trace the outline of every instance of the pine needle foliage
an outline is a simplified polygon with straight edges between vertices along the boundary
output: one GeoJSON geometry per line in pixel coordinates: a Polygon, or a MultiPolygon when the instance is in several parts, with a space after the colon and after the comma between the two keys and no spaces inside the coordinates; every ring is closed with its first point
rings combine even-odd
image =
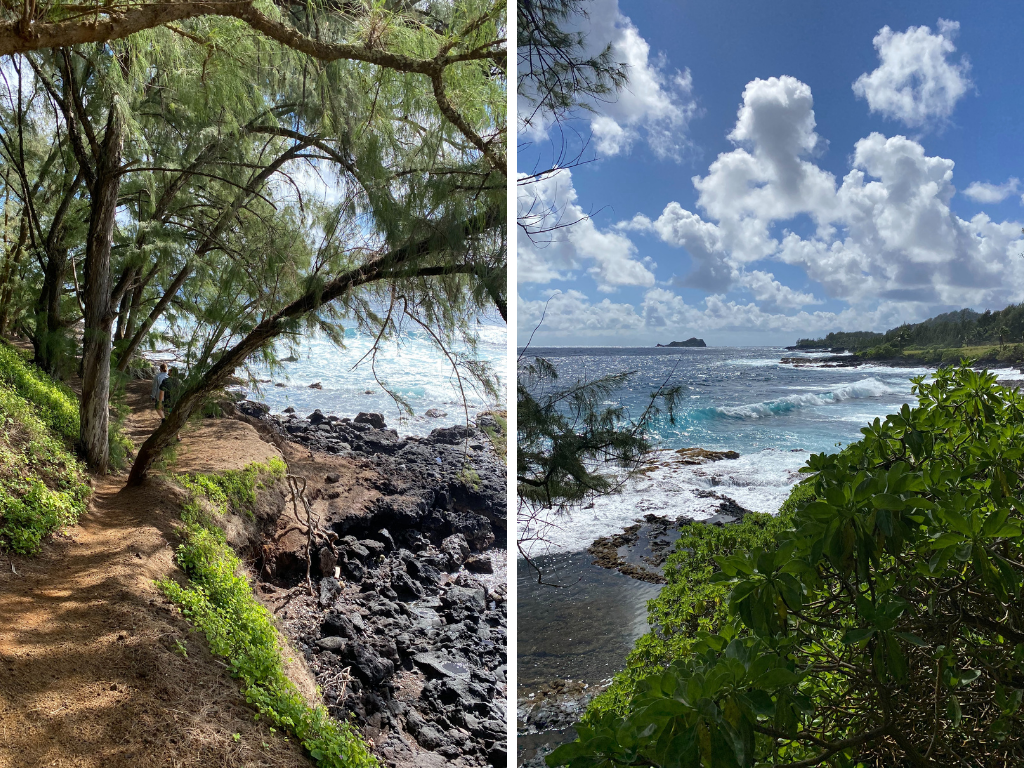
{"type": "Polygon", "coordinates": [[[631,417],[622,405],[603,405],[617,395],[637,372],[627,372],[561,385],[556,368],[547,359],[536,357],[530,361],[520,358],[517,382],[517,482],[519,549],[526,556],[533,542],[543,540],[546,528],[557,523],[557,519],[598,495],[615,492],[651,451],[648,431],[663,412],[671,421],[681,388],[666,386],[653,393],[642,413],[631,417]]]}

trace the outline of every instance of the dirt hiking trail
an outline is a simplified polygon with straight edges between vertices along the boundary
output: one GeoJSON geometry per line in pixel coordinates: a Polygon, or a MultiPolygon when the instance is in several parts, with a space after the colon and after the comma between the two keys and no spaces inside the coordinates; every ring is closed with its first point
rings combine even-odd
{"type": "MultiPolygon", "coordinates": [[[[154,579],[182,578],[172,559],[180,492],[164,481],[152,478],[139,488],[125,489],[126,474],[94,479],[88,514],[75,526],[46,544],[37,558],[0,555],[0,767],[121,768],[152,765],[179,768],[312,766],[297,745],[257,722],[222,661],[210,655],[205,638],[193,631],[154,587],[154,579]]],[[[177,471],[238,469],[281,453],[261,440],[249,424],[218,418],[187,429],[178,450],[177,471]]],[[[127,431],[139,446],[152,431],[160,418],[149,406],[149,382],[136,382],[129,387],[127,431]]]]}

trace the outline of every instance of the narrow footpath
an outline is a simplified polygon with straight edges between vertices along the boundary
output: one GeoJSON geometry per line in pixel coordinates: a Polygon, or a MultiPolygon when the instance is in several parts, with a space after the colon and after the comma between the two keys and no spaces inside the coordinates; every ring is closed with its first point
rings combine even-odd
{"type": "MultiPolygon", "coordinates": [[[[63,536],[55,537],[36,558],[0,555],[0,768],[47,766],[85,768],[126,768],[144,765],[180,768],[312,766],[297,745],[255,720],[223,662],[209,654],[205,638],[193,631],[154,587],[156,579],[182,578],[172,559],[180,492],[163,480],[150,480],[140,488],[126,489],[126,474],[95,479],[88,514],[63,536]]],[[[280,454],[240,421],[210,420],[184,434],[175,470],[188,471],[191,465],[229,470],[280,454]]],[[[156,426],[158,417],[148,406],[149,382],[135,382],[130,386],[127,430],[138,446],[156,426]]],[[[306,694],[313,690],[313,682],[294,674],[306,694]]]]}

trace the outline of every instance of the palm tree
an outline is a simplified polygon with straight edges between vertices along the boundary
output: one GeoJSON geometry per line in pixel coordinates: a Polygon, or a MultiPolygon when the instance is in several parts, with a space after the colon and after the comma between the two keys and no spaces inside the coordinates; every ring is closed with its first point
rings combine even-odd
{"type": "Polygon", "coordinates": [[[1006,325],[1001,325],[998,330],[999,341],[1001,349],[1004,345],[1004,339],[1011,333],[1006,325]]]}

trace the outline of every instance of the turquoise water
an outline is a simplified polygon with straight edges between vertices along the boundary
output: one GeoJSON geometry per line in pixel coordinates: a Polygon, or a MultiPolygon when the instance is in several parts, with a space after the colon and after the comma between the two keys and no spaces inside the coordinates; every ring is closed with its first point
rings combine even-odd
{"type": "Polygon", "coordinates": [[[545,541],[535,545],[534,554],[585,550],[594,539],[617,531],[647,513],[676,517],[684,513],[698,519],[712,514],[720,501],[699,494],[711,490],[755,511],[775,513],[800,475],[798,471],[812,452],[832,452],[861,437],[860,429],[876,417],[884,417],[912,400],[910,377],[930,374],[931,368],[910,369],[875,366],[836,368],[813,363],[823,356],[793,353],[779,347],[663,349],[640,348],[535,348],[530,354],[547,358],[557,369],[562,384],[624,371],[636,371],[629,384],[606,403],[623,405],[634,416],[642,412],[650,392],[665,384],[684,387],[675,424],[661,416],[650,437],[657,447],[668,450],[691,446],[740,452],[741,458],[692,467],[664,467],[628,484],[621,494],[598,498],[593,507],[559,519],[542,533],[545,541]],[[780,363],[781,357],[802,357],[810,364],[798,366],[780,363]]]}
{"type": "MultiPolygon", "coordinates": [[[[435,428],[472,420],[478,411],[505,407],[507,346],[505,325],[479,325],[479,340],[474,358],[487,364],[500,380],[499,397],[490,396],[475,384],[465,369],[460,370],[462,387],[450,360],[434,346],[425,333],[406,333],[398,343],[385,345],[372,366],[369,357],[360,361],[372,346],[372,337],[351,331],[345,334],[345,350],[322,338],[306,338],[301,343],[298,361],[284,363],[283,370],[272,374],[264,369],[254,368],[257,377],[272,379],[249,393],[250,398],[265,402],[274,414],[293,406],[302,417],[318,408],[326,414],[353,416],[362,411],[383,413],[389,425],[403,434],[425,434],[435,428]],[[402,412],[384,386],[408,402],[414,413],[411,417],[402,412]],[[424,416],[428,409],[437,409],[447,415],[437,417],[424,416]],[[309,384],[319,383],[322,389],[311,389],[309,384]]],[[[468,350],[459,350],[468,357],[468,350]]]]}

